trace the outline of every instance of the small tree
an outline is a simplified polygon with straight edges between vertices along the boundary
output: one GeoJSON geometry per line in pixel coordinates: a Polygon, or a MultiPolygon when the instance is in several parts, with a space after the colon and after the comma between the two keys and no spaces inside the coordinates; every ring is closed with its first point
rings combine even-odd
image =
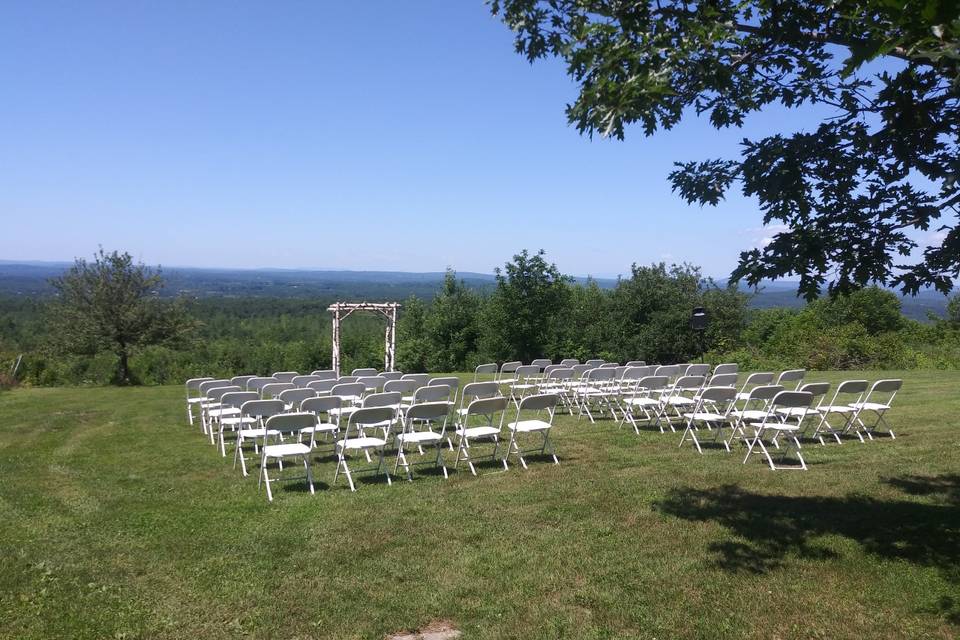
{"type": "Polygon", "coordinates": [[[173,303],[160,300],[156,293],[163,285],[160,269],[149,268],[141,263],[135,264],[131,255],[114,251],[108,254],[101,247],[91,263],[79,258],[62,277],[51,280],[59,298],[50,306],[49,323],[52,347],[58,351],[89,356],[105,350],[113,352],[118,358],[114,382],[118,384],[133,383],[129,366],[130,355],[138,347],[150,345],[168,345],[182,341],[194,327],[180,302],[173,303]]]}

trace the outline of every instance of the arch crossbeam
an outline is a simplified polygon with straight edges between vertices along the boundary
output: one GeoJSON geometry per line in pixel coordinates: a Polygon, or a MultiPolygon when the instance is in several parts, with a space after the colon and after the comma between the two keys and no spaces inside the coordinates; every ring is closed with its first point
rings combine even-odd
{"type": "Polygon", "coordinates": [[[356,311],[371,312],[383,315],[387,321],[385,336],[385,356],[384,371],[393,371],[395,366],[396,330],[397,311],[401,305],[395,302],[383,303],[374,303],[364,302],[358,303],[336,302],[327,308],[333,314],[332,333],[332,368],[340,375],[340,322],[356,311]]]}

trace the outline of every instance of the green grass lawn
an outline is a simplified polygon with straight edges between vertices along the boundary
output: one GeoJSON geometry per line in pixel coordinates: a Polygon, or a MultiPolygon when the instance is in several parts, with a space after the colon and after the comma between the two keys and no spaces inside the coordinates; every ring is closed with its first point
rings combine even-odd
{"type": "MultiPolygon", "coordinates": [[[[412,483],[361,482],[353,495],[343,481],[330,487],[335,465],[328,456],[316,462],[317,494],[307,494],[301,481],[276,485],[276,502],[269,504],[253,476],[244,479],[185,420],[181,387],[20,389],[0,394],[0,635],[7,638],[371,638],[445,619],[464,631],[465,638],[954,638],[960,628],[960,372],[868,372],[868,379],[902,374],[906,384],[890,417],[899,438],[806,447],[809,472],[771,471],[758,459],[744,466],[739,455],[677,447],[680,433],[663,435],[559,418],[554,438],[561,465],[535,461],[530,468],[473,477],[463,469],[448,480],[422,470],[412,483]]],[[[807,381],[857,376],[810,373],[807,381]]]]}

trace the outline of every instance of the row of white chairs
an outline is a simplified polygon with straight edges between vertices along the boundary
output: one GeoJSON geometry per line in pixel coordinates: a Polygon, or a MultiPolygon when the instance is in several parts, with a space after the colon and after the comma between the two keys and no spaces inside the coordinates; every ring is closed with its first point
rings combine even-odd
{"type": "MultiPolygon", "coordinates": [[[[246,448],[251,447],[260,457],[259,485],[265,486],[270,501],[273,497],[269,467],[275,461],[282,470],[282,460],[293,457],[303,462],[308,486],[313,493],[311,456],[323,443],[332,444],[337,461],[334,483],[344,474],[352,491],[356,489],[352,474],[363,470],[383,473],[391,485],[391,473],[384,468],[384,455],[391,444],[396,456],[393,473],[403,466],[408,479],[412,479],[409,451],[412,446],[422,455],[424,447],[436,447],[434,462],[448,476],[443,456],[444,445],[456,452],[454,470],[464,461],[476,476],[472,446],[484,441],[493,443],[492,460],[497,460],[509,402],[495,383],[466,384],[455,412],[458,379],[449,377],[425,380],[426,385],[413,388],[410,397],[393,390],[382,391],[358,381],[336,384],[325,395],[308,386],[278,389],[271,385],[284,384],[242,375],[243,380],[190,379],[187,384],[188,407],[199,405],[201,424],[226,457],[227,434],[232,434],[235,467],[239,464],[243,476],[248,475],[246,448]],[[371,453],[377,456],[375,467],[351,470],[349,458],[360,453],[371,463],[371,453]],[[246,382],[245,389],[231,382],[246,382]]],[[[515,454],[524,468],[528,467],[524,454],[536,450],[558,462],[549,437],[558,400],[554,394],[529,395],[517,404],[514,420],[505,424],[510,436],[500,462],[506,471],[509,458],[515,454]],[[521,438],[539,434],[541,446],[526,450],[520,448],[521,438]]],[[[386,381],[384,387],[403,382],[423,383],[424,379],[386,381]]]]}

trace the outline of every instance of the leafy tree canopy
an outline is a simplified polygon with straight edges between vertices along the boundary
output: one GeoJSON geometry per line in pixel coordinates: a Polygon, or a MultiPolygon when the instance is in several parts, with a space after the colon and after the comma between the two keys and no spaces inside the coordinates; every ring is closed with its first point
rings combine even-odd
{"type": "Polygon", "coordinates": [[[117,357],[116,384],[132,383],[128,362],[131,352],[138,347],[150,345],[169,345],[182,341],[195,326],[187,317],[181,304],[159,300],[155,294],[163,283],[160,271],[134,262],[130,253],[106,252],[101,248],[91,263],[81,258],[61,277],[50,281],[59,296],[50,309],[49,320],[51,343],[56,351],[92,355],[102,350],[112,351],[117,357]]]}
{"type": "Polygon", "coordinates": [[[946,292],[960,273],[960,227],[956,221],[960,189],[960,7],[957,0],[778,1],[712,0],[701,2],[602,0],[488,0],[491,8],[516,34],[516,49],[531,61],[548,56],[560,57],[579,86],[579,97],[567,107],[568,120],[582,133],[623,138],[628,124],[639,123],[646,135],[675,126],[689,110],[706,115],[717,129],[742,125],[747,115],[774,103],[786,106],[821,105],[832,112],[814,131],[780,134],[742,142],[740,157],[678,162],[670,177],[674,189],[689,203],[717,204],[734,185],[759,202],[765,222],[785,225],[766,248],[743,251],[733,276],[755,286],[763,279],[798,275],[800,291],[808,300],[819,296],[825,284],[831,293],[845,293],[872,283],[893,284],[912,294],[929,285],[946,292]],[[866,64],[881,57],[890,61],[879,74],[866,64]],[[922,232],[932,239],[922,248],[915,239],[922,232]]]}

